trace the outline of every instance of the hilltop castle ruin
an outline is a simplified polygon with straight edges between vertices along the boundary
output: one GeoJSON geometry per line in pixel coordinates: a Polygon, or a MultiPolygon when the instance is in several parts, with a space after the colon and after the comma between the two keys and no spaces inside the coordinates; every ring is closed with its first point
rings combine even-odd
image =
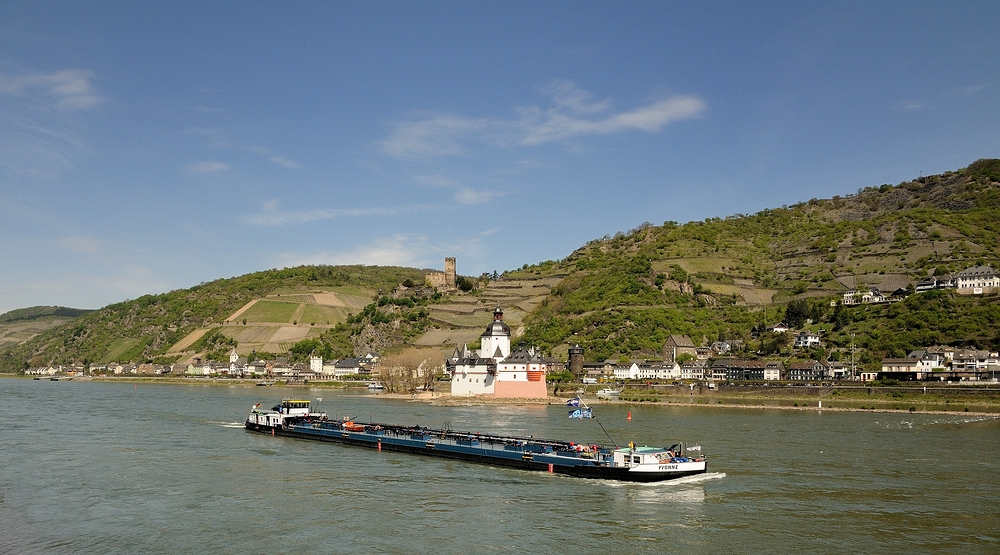
{"type": "Polygon", "coordinates": [[[445,268],[444,272],[433,272],[426,275],[425,278],[427,285],[434,287],[440,290],[457,290],[456,261],[455,257],[445,257],[445,268]]]}

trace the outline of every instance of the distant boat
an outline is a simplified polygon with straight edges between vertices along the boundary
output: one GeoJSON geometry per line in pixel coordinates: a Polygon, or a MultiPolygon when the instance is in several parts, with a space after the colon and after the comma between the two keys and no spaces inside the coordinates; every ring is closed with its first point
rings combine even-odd
{"type": "Polygon", "coordinates": [[[273,381],[262,381],[255,384],[258,386],[273,386],[275,382],[273,381]]]}
{"type": "Polygon", "coordinates": [[[378,391],[384,390],[385,388],[383,384],[373,382],[368,384],[367,387],[369,390],[378,391]]]}
{"type": "Polygon", "coordinates": [[[49,379],[52,381],[69,381],[73,379],[72,376],[54,376],[49,379]]]}
{"type": "Polygon", "coordinates": [[[606,388],[598,390],[596,394],[598,398],[609,399],[618,399],[623,389],[606,388]]]}

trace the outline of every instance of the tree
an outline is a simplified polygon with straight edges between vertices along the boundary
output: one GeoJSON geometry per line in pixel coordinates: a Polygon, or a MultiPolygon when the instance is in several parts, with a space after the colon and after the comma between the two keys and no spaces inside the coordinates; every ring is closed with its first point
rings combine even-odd
{"type": "Polygon", "coordinates": [[[440,366],[440,354],[437,350],[429,349],[408,348],[400,352],[385,356],[379,361],[380,374],[382,382],[388,393],[414,393],[419,386],[428,388],[432,385],[440,366]]]}
{"type": "Polygon", "coordinates": [[[696,360],[696,356],[689,353],[681,353],[676,357],[675,362],[682,365],[696,360]]]}
{"type": "Polygon", "coordinates": [[[809,316],[809,305],[807,300],[803,299],[796,299],[788,303],[785,314],[785,322],[793,328],[800,328],[809,316]]]}

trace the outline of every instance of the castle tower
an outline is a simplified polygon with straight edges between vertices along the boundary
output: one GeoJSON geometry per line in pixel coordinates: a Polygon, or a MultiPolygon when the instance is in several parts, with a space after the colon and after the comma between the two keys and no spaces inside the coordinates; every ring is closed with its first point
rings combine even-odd
{"type": "Polygon", "coordinates": [[[584,349],[577,344],[569,348],[569,371],[578,379],[584,378],[584,349]]]}
{"type": "Polygon", "coordinates": [[[445,286],[448,288],[453,289],[457,288],[456,265],[456,257],[445,257],[445,286]]]}
{"type": "Polygon", "coordinates": [[[511,331],[508,325],[503,322],[503,310],[498,306],[494,311],[494,321],[489,324],[484,332],[481,336],[481,343],[480,356],[483,358],[493,358],[498,361],[507,357],[510,353],[510,341],[511,331]]]}

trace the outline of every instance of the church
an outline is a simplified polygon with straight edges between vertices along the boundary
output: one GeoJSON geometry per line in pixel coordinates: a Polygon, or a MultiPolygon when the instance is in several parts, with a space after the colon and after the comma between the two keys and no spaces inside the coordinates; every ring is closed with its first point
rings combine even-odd
{"type": "Polygon", "coordinates": [[[470,351],[467,346],[456,350],[450,359],[446,360],[446,367],[451,376],[452,395],[468,396],[477,395],[511,398],[547,398],[547,393],[545,376],[547,371],[546,363],[537,349],[527,347],[522,343],[512,352],[510,342],[511,330],[503,321],[503,311],[498,306],[494,312],[494,318],[481,336],[481,348],[477,351],[470,351]]]}

